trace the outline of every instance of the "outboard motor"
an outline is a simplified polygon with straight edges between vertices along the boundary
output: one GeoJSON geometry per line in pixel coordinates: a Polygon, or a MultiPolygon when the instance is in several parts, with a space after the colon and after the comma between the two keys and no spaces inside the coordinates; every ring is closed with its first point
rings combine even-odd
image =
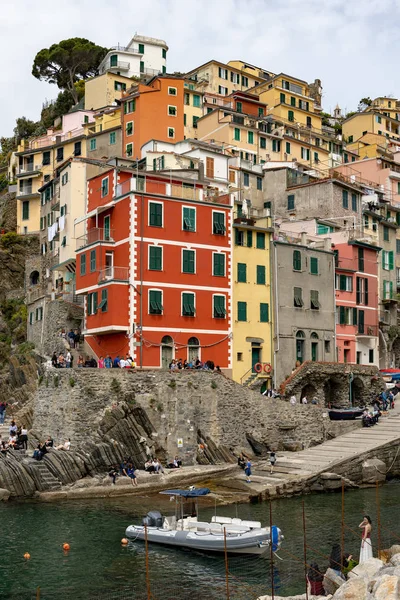
{"type": "Polygon", "coordinates": [[[143,519],[143,526],[152,527],[158,527],[162,528],[163,526],[163,518],[160,512],[156,511],[151,511],[147,513],[147,514],[143,519]]]}

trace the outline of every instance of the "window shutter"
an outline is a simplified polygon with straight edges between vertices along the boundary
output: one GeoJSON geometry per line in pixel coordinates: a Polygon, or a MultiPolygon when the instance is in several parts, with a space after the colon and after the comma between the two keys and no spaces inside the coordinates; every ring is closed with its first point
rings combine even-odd
{"type": "Polygon", "coordinates": [[[362,278],[358,277],[356,279],[356,303],[359,304],[360,304],[361,300],[361,279],[362,278]]]}
{"type": "Polygon", "coordinates": [[[390,294],[389,298],[392,299],[394,298],[393,293],[393,281],[390,281],[389,287],[390,293],[390,294]]]}
{"type": "MultiPolygon", "coordinates": [[[[358,330],[360,334],[364,333],[364,310],[359,310],[358,313],[358,330]]],[[[355,308],[354,310],[356,310],[355,308]]]]}
{"type": "Polygon", "coordinates": [[[346,276],[341,274],[340,277],[340,284],[339,289],[342,291],[346,291],[346,276]]]}
{"type": "Polygon", "coordinates": [[[299,271],[301,270],[301,255],[300,251],[296,250],[294,251],[293,252],[293,269],[299,271]]]}
{"type": "Polygon", "coordinates": [[[357,325],[357,308],[353,308],[353,317],[352,319],[353,325],[357,325]]]}
{"type": "Polygon", "coordinates": [[[253,243],[252,245],[252,231],[248,231],[247,234],[247,247],[252,247],[253,243]]]}
{"type": "Polygon", "coordinates": [[[339,309],[339,323],[343,325],[346,323],[345,318],[345,308],[344,306],[340,306],[339,309]]]}
{"type": "Polygon", "coordinates": [[[269,322],[269,305],[266,303],[260,303],[260,322],[265,322],[265,323],[269,322]]]}
{"type": "Polygon", "coordinates": [[[367,307],[368,305],[368,280],[366,277],[364,280],[364,303],[367,307]]]}
{"type": "Polygon", "coordinates": [[[265,273],[265,266],[261,265],[257,265],[257,284],[264,285],[265,285],[265,278],[266,280],[265,273]]]}
{"type": "Polygon", "coordinates": [[[395,252],[391,251],[387,254],[389,254],[389,270],[393,270],[394,268],[394,253],[395,252]]]}
{"type": "Polygon", "coordinates": [[[382,268],[385,268],[385,258],[386,252],[384,251],[382,251],[382,268]]]}
{"type": "Polygon", "coordinates": [[[240,244],[240,233],[238,229],[236,227],[235,232],[235,244],[238,245],[240,244]]]}
{"type": "Polygon", "coordinates": [[[247,321],[247,303],[245,302],[238,302],[238,321],[247,321]]]}
{"type": "Polygon", "coordinates": [[[238,282],[243,282],[245,283],[247,279],[247,265],[244,263],[238,263],[237,268],[238,269],[237,276],[238,282]]]}

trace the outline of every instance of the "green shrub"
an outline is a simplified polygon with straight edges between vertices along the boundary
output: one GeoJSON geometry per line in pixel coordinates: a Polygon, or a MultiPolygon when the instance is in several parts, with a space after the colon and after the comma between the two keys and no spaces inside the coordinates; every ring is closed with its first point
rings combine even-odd
{"type": "Polygon", "coordinates": [[[113,378],[110,385],[110,389],[111,393],[115,395],[119,395],[120,394],[122,390],[120,382],[115,378],[113,378]]]}
{"type": "Polygon", "coordinates": [[[58,375],[55,375],[53,378],[53,383],[55,388],[58,388],[59,386],[59,379],[60,379],[58,375]]]}
{"type": "Polygon", "coordinates": [[[213,379],[211,382],[211,388],[213,389],[217,389],[218,385],[217,384],[213,379]]]}
{"type": "Polygon", "coordinates": [[[175,387],[176,389],[176,383],[175,379],[172,379],[168,384],[169,387],[174,389],[175,387]]]}
{"type": "Polygon", "coordinates": [[[74,387],[75,385],[75,379],[72,377],[69,378],[69,383],[70,387],[74,387]]]}
{"type": "Polygon", "coordinates": [[[11,232],[6,233],[0,237],[0,244],[3,248],[7,248],[7,249],[11,248],[17,244],[23,244],[24,240],[21,236],[16,233],[11,231],[11,232]]]}
{"type": "Polygon", "coordinates": [[[157,411],[159,412],[163,412],[164,408],[162,403],[158,403],[157,406],[157,411]]]}

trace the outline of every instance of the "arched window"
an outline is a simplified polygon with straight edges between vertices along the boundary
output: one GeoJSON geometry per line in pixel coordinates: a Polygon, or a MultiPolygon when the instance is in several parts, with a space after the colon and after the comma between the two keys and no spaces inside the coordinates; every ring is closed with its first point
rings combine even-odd
{"type": "Polygon", "coordinates": [[[314,361],[318,361],[318,351],[319,341],[318,343],[319,338],[318,334],[316,332],[312,332],[310,338],[311,336],[311,360],[314,361]]]}
{"type": "Polygon", "coordinates": [[[296,334],[296,361],[300,362],[300,363],[304,362],[304,356],[305,334],[303,331],[299,330],[296,334]]]}
{"type": "Polygon", "coordinates": [[[164,336],[161,341],[161,365],[163,369],[168,369],[171,362],[173,358],[174,352],[174,347],[173,340],[171,336],[164,336]]]}
{"type": "Polygon", "coordinates": [[[173,338],[172,340],[171,336],[164,336],[161,341],[162,344],[165,345],[172,345],[173,343],[173,338]]]}
{"type": "Polygon", "coordinates": [[[318,340],[319,338],[318,334],[316,332],[312,332],[310,338],[311,336],[311,340],[312,339],[318,340]]]}

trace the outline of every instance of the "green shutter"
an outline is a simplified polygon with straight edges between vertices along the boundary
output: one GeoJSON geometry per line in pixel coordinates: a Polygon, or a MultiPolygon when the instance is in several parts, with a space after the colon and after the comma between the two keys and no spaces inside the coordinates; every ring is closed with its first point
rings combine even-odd
{"type": "Polygon", "coordinates": [[[340,306],[339,309],[339,323],[343,325],[346,324],[345,313],[345,308],[344,306],[340,306]]]}
{"type": "Polygon", "coordinates": [[[287,154],[290,154],[291,152],[291,146],[290,142],[286,142],[286,150],[285,150],[287,154]]]}
{"type": "Polygon", "coordinates": [[[237,266],[237,281],[246,283],[247,279],[247,265],[244,263],[238,263],[237,266]]]}
{"type": "Polygon", "coordinates": [[[152,270],[161,270],[162,268],[162,247],[160,246],[150,246],[149,249],[149,269],[152,270]]]}
{"type": "Polygon", "coordinates": [[[301,252],[298,250],[294,250],[293,253],[293,269],[297,271],[301,271],[301,252]]]}
{"type": "Polygon", "coordinates": [[[194,274],[195,272],[195,252],[192,250],[183,250],[182,255],[182,269],[183,273],[187,273],[194,274]]]}
{"type": "Polygon", "coordinates": [[[195,314],[195,297],[193,293],[183,293],[182,296],[182,315],[185,316],[194,316],[195,314]]]}
{"type": "Polygon", "coordinates": [[[342,202],[343,208],[348,208],[348,191],[346,190],[342,190],[342,202]]]}
{"type": "Polygon", "coordinates": [[[260,232],[257,232],[256,237],[256,247],[259,249],[265,249],[265,234],[260,232]]]}
{"type": "Polygon", "coordinates": [[[161,227],[163,226],[162,217],[162,204],[151,202],[149,204],[150,217],[149,221],[151,226],[156,226],[161,227]]]}
{"type": "Polygon", "coordinates": [[[80,261],[80,275],[82,276],[86,274],[86,254],[81,254],[80,261]]]}
{"type": "Polygon", "coordinates": [[[102,290],[101,295],[101,302],[99,308],[101,308],[102,313],[103,312],[107,312],[108,308],[108,289],[106,288],[102,290]]]}
{"type": "Polygon", "coordinates": [[[195,208],[183,207],[183,211],[182,215],[183,221],[183,229],[189,231],[195,231],[196,213],[195,208]]]}
{"type": "Polygon", "coordinates": [[[364,310],[359,310],[358,313],[358,332],[360,333],[364,333],[364,325],[365,321],[364,319],[365,313],[364,315],[364,310]]]}
{"type": "Polygon", "coordinates": [[[234,131],[234,140],[236,141],[240,141],[240,130],[239,128],[235,128],[234,131]]]}
{"type": "Polygon", "coordinates": [[[237,305],[237,320],[240,321],[247,321],[247,303],[245,302],[238,302],[237,305]]]}
{"type": "Polygon", "coordinates": [[[285,94],[281,92],[280,95],[280,103],[285,103],[285,94]]]}
{"type": "Polygon", "coordinates": [[[252,239],[252,231],[247,231],[247,247],[251,247],[250,248],[253,246],[252,239]]]}
{"type": "Polygon", "coordinates": [[[260,303],[260,322],[264,322],[265,323],[269,322],[269,307],[268,303],[260,303]]]}
{"type": "Polygon", "coordinates": [[[251,131],[249,131],[248,134],[248,142],[249,144],[253,144],[254,142],[254,133],[251,131]]]}
{"type": "Polygon", "coordinates": [[[161,315],[163,311],[162,298],[162,292],[158,290],[150,290],[149,295],[149,314],[160,315],[161,315]]]}
{"type": "Polygon", "coordinates": [[[256,278],[257,284],[261,285],[265,285],[266,281],[266,269],[264,265],[257,265],[256,272],[256,278]]]}
{"type": "Polygon", "coordinates": [[[213,234],[225,235],[226,230],[225,223],[225,213],[219,212],[213,212],[213,234]]]}
{"type": "Polygon", "coordinates": [[[213,313],[214,318],[225,318],[226,314],[225,301],[225,296],[214,296],[213,302],[214,306],[213,313]]]}
{"type": "Polygon", "coordinates": [[[393,288],[393,281],[390,281],[389,287],[390,291],[390,299],[394,299],[393,288]]]}
{"type": "Polygon", "coordinates": [[[98,294],[99,293],[95,292],[93,293],[92,294],[92,311],[94,315],[97,311],[98,307],[98,294]]]}
{"type": "Polygon", "coordinates": [[[394,268],[394,253],[395,252],[391,251],[387,254],[389,254],[389,270],[393,270],[394,268]]]}
{"type": "Polygon", "coordinates": [[[90,270],[91,272],[95,272],[96,270],[96,250],[92,250],[90,253],[90,270]]]}
{"type": "Polygon", "coordinates": [[[357,325],[357,308],[353,308],[352,310],[353,314],[352,317],[352,321],[353,325],[357,325]]]}
{"type": "Polygon", "coordinates": [[[318,258],[315,257],[311,257],[310,260],[310,273],[313,274],[318,274],[318,258]]]}
{"type": "Polygon", "coordinates": [[[214,253],[213,258],[213,271],[214,276],[225,276],[225,254],[223,253],[214,253]]]}

